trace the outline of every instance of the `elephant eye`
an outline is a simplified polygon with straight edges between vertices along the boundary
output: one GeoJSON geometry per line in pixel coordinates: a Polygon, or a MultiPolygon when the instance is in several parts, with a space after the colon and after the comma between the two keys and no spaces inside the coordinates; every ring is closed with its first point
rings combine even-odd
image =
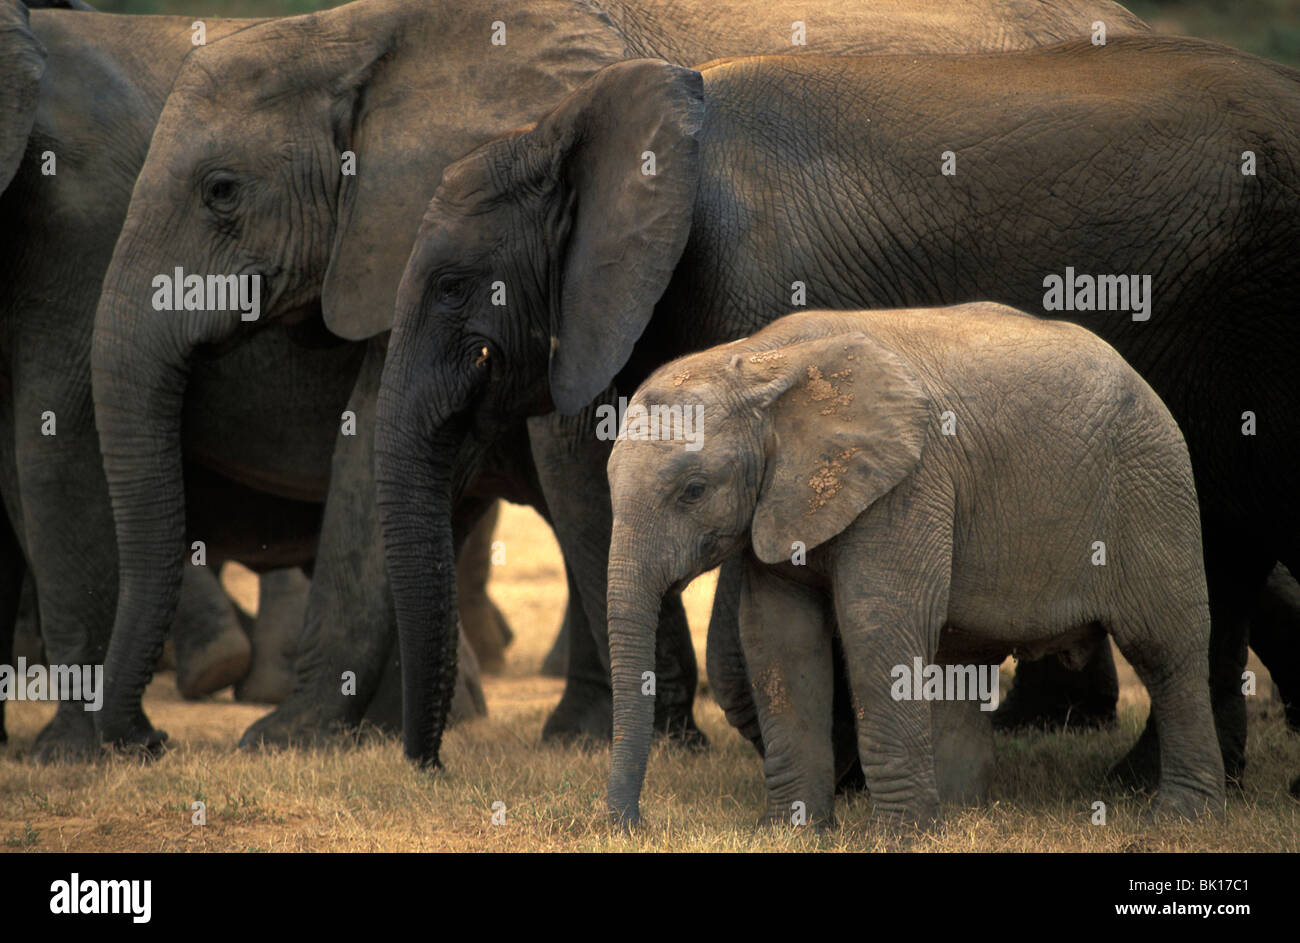
{"type": "Polygon", "coordinates": [[[705,482],[699,479],[691,479],[682,490],[678,498],[679,503],[685,505],[691,504],[697,502],[704,494],[706,490],[705,482]]]}
{"type": "Polygon", "coordinates": [[[233,207],[239,192],[239,182],[233,175],[226,173],[217,173],[208,178],[204,185],[203,200],[208,207],[218,210],[226,210],[233,207]]]}
{"type": "Polygon", "coordinates": [[[449,310],[456,310],[463,306],[468,299],[471,285],[468,277],[461,275],[450,274],[439,277],[435,284],[435,301],[439,306],[449,310]]]}

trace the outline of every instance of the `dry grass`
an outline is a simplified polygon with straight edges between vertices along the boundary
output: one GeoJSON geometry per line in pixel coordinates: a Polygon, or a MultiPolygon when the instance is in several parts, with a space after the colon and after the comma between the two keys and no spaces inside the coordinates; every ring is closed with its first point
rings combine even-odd
{"type": "MultiPolygon", "coordinates": [[[[649,850],[726,851],[876,850],[905,847],[925,851],[1300,851],[1300,804],[1289,798],[1286,785],[1300,769],[1300,739],[1290,736],[1266,693],[1253,700],[1248,784],[1230,797],[1224,822],[1141,824],[1147,800],[1106,785],[1102,774],[1135,738],[1147,709],[1145,694],[1124,665],[1121,729],[1104,733],[1001,736],[993,802],[981,809],[949,809],[939,830],[901,841],[882,834],[871,825],[869,799],[839,800],[840,828],[824,834],[755,827],[763,806],[763,781],[755,753],[730,728],[706,695],[696,713],[714,748],[696,756],[659,746],[652,757],[643,808],[648,825],[631,836],[607,826],[602,807],[609,752],[540,746],[540,727],[562,684],[534,675],[560,621],[565,592],[556,549],[543,524],[529,511],[509,507],[501,520],[508,561],[494,572],[492,591],[518,633],[504,676],[485,680],[491,716],[451,731],[444,747],[445,771],[424,775],[406,765],[395,740],[380,737],[316,752],[246,753],[234,749],[239,734],[264,708],[233,703],[228,695],[200,705],[179,700],[170,673],[157,678],[147,697],[149,714],[172,735],[173,751],[153,765],[116,757],[92,766],[36,767],[23,759],[37,731],[53,712],[50,704],[9,704],[11,742],[0,757],[0,851],[391,851],[395,850],[620,851],[649,850]],[[1090,825],[1091,803],[1107,803],[1108,825],[1090,825]],[[191,825],[192,801],[206,803],[207,825],[191,825]],[[493,804],[505,803],[505,824],[492,825],[493,804]]],[[[712,582],[706,578],[690,588],[687,603],[701,660],[712,582]]]]}

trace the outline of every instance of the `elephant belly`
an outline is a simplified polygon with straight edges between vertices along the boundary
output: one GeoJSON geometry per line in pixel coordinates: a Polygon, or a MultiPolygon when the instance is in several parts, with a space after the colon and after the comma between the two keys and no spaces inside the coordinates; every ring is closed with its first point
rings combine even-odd
{"type": "Polygon", "coordinates": [[[945,645],[978,650],[986,654],[1034,659],[1055,653],[1066,653],[1071,660],[1088,655],[1098,642],[1098,625],[1104,614],[1096,593],[1086,582],[1089,572],[1063,574],[1041,564],[1027,564],[1017,577],[990,581],[962,578],[954,567],[945,632],[945,645]]]}
{"type": "Polygon", "coordinates": [[[237,560],[257,572],[309,564],[314,560],[323,509],[323,504],[283,498],[250,488],[203,467],[190,464],[185,469],[188,541],[203,541],[209,565],[222,560],[237,560]]]}

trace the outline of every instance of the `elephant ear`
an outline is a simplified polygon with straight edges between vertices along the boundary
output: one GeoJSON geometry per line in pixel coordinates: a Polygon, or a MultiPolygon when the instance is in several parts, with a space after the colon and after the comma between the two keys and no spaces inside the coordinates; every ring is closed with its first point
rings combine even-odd
{"type": "Polygon", "coordinates": [[[765,470],[752,523],[753,552],[766,564],[789,560],[795,540],[810,550],[845,530],[864,510],[904,480],[920,463],[930,402],[904,360],[862,333],[834,335],[734,357],[731,366],[741,372],[743,386],[755,389],[752,405],[767,414],[765,470]]]}
{"type": "Polygon", "coordinates": [[[0,192],[4,191],[16,172],[26,149],[28,138],[35,120],[40,83],[45,67],[45,49],[30,29],[26,7],[19,3],[11,3],[0,0],[0,192]]]}
{"type": "Polygon", "coordinates": [[[349,4],[313,15],[324,37],[303,55],[318,60],[354,46],[366,55],[347,54],[331,71],[336,96],[334,130],[338,151],[355,154],[355,173],[341,176],[337,227],[320,299],[326,324],[333,334],[359,341],[391,328],[397,290],[424,212],[445,167],[490,138],[533,122],[603,66],[626,57],[625,45],[604,15],[590,5],[528,4],[512,11],[503,24],[489,4],[475,8],[460,3],[349,4]],[[507,41],[493,46],[494,34],[507,41]]]}
{"type": "Polygon", "coordinates": [[[703,80],[699,72],[655,60],[631,60],[602,70],[523,137],[522,146],[550,156],[567,216],[559,230],[569,232],[560,261],[562,281],[558,310],[552,312],[552,344],[549,377],[552,400],[560,413],[575,414],[605,388],[627,361],[667,285],[688,240],[699,174],[697,135],[704,119],[703,80]]]}

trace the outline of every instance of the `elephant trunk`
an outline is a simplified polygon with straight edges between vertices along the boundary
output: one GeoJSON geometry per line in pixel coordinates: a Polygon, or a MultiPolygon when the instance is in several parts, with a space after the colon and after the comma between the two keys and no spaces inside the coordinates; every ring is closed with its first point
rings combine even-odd
{"type": "Polygon", "coordinates": [[[439,751],[456,682],[458,626],[452,508],[463,482],[458,474],[464,437],[458,418],[464,411],[449,408],[430,394],[428,383],[410,382],[416,370],[434,361],[412,349],[423,345],[405,340],[398,328],[391,340],[377,406],[375,462],[377,501],[384,540],[386,565],[394,602],[403,678],[403,736],[406,756],[422,767],[440,766],[439,751]]]}
{"type": "Polygon", "coordinates": [[[613,700],[613,737],[610,778],[607,802],[612,821],[625,826],[636,825],[640,818],[638,805],[652,739],[655,713],[654,694],[643,693],[647,672],[653,673],[655,666],[656,634],[663,594],[656,579],[647,579],[643,568],[634,564],[625,547],[626,529],[616,524],[613,545],[611,549],[608,588],[608,618],[613,700]]]}
{"type": "Polygon", "coordinates": [[[185,504],[180,431],[183,401],[189,373],[187,359],[177,346],[144,339],[139,323],[148,319],[133,294],[123,291],[116,273],[111,271],[100,300],[92,358],[95,412],[118,541],[118,605],[105,667],[105,702],[98,718],[102,737],[108,743],[155,746],[161,737],[152,730],[140,703],[178,605],[185,552],[185,504]]]}

